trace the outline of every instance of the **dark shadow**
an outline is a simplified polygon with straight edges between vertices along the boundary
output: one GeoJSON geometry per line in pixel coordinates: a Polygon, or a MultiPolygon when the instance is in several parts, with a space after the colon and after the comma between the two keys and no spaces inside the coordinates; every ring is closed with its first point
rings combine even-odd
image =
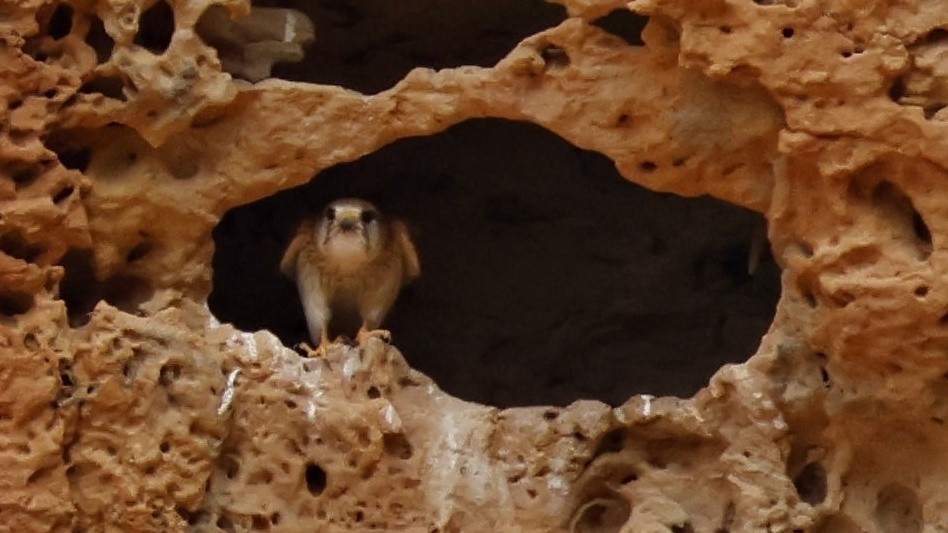
{"type": "Polygon", "coordinates": [[[270,329],[288,345],[307,339],[305,325],[295,287],[278,273],[277,265],[298,219],[340,196],[360,196],[375,202],[382,210],[404,218],[416,228],[423,275],[403,292],[386,324],[410,363],[436,380],[447,391],[463,399],[501,406],[569,403],[583,397],[619,404],[635,393],[691,395],[723,364],[743,361],[753,354],[771,321],[780,290],[777,267],[766,254],[754,276],[746,272],[753,234],[764,229],[759,215],[711,198],[688,199],[649,191],[620,177],[609,158],[579,149],[539,126],[494,119],[468,121],[434,136],[401,140],[357,161],[327,169],[308,184],[230,211],[215,230],[214,287],[209,304],[216,316],[244,330],[270,329]]]}
{"type": "Polygon", "coordinates": [[[305,13],[314,22],[316,39],[302,62],[277,64],[271,73],[275,78],[341,86],[368,94],[376,93],[391,87],[415,67],[439,69],[468,65],[490,67],[504,57],[524,38],[559,24],[567,17],[562,6],[540,0],[479,0],[475,2],[455,0],[432,2],[421,0],[405,0],[397,2],[380,2],[373,0],[319,0],[309,1],[263,0],[254,2],[254,6],[293,8],[305,13]]]}
{"type": "Polygon", "coordinates": [[[156,54],[164,53],[170,45],[175,29],[174,12],[166,0],[159,0],[141,14],[138,32],[133,40],[135,44],[143,47],[156,54]]]}
{"type": "Polygon", "coordinates": [[[628,44],[635,46],[644,46],[641,34],[648,21],[648,17],[637,14],[627,9],[618,9],[611,12],[607,15],[596,20],[592,24],[622,39],[628,44]]]}

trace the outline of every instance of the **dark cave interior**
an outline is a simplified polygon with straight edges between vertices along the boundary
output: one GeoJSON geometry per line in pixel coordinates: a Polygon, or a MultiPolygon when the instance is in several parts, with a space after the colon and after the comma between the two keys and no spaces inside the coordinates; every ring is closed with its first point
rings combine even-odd
{"type": "Polygon", "coordinates": [[[749,275],[747,265],[755,232],[759,235],[765,224],[760,215],[712,198],[686,198],[649,191],[622,178],[607,157],[577,148],[540,126],[497,119],[472,120],[430,137],[402,139],[356,161],[329,168],[304,185],[229,211],[215,230],[214,285],[208,304],[218,318],[244,330],[269,329],[289,347],[308,338],[295,286],[280,275],[276,266],[299,219],[341,196],[363,197],[411,224],[422,263],[422,276],[404,290],[384,325],[411,365],[432,377],[446,391],[462,399],[503,407],[542,404],[564,405],[584,397],[618,405],[634,394],[689,396],[705,385],[712,374],[725,363],[742,362],[752,355],[771,322],[780,290],[778,268],[766,251],[756,272],[749,275]]]}
{"type": "Polygon", "coordinates": [[[562,6],[540,0],[511,1],[505,0],[481,0],[477,2],[410,0],[387,2],[359,0],[320,0],[309,2],[294,0],[256,0],[253,6],[291,8],[304,12],[314,23],[316,39],[301,62],[276,64],[272,72],[273,77],[295,81],[337,85],[368,94],[376,93],[391,87],[415,67],[439,69],[470,65],[489,67],[501,59],[524,38],[559,24],[567,17],[562,6]]]}

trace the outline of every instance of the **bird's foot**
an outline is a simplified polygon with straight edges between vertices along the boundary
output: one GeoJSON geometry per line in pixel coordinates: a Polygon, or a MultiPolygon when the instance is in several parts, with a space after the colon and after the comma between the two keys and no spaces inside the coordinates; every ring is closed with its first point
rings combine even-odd
{"type": "Polygon", "coordinates": [[[364,346],[372,338],[377,338],[381,340],[386,344],[390,344],[392,339],[391,331],[380,329],[369,330],[361,327],[357,335],[357,342],[359,346],[364,346]]]}
{"type": "Polygon", "coordinates": [[[320,358],[325,357],[328,349],[333,344],[325,337],[315,349],[308,342],[301,342],[296,345],[296,348],[304,351],[306,356],[314,358],[320,358]]]}

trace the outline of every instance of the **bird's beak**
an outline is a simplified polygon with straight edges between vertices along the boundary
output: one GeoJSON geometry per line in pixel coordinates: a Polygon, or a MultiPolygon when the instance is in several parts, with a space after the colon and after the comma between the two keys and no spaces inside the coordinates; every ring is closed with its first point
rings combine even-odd
{"type": "Polygon", "coordinates": [[[337,212],[336,223],[342,231],[350,231],[359,227],[360,221],[360,213],[356,210],[346,210],[338,213],[337,212]]]}

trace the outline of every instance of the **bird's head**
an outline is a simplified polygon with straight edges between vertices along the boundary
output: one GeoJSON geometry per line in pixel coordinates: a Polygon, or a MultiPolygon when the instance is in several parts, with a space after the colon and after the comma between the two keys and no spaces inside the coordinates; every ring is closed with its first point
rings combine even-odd
{"type": "Polygon", "coordinates": [[[324,210],[317,228],[317,237],[320,244],[328,254],[342,260],[368,259],[377,254],[383,245],[384,231],[383,221],[379,212],[373,204],[364,200],[353,198],[344,198],[332,202],[324,210]]]}

